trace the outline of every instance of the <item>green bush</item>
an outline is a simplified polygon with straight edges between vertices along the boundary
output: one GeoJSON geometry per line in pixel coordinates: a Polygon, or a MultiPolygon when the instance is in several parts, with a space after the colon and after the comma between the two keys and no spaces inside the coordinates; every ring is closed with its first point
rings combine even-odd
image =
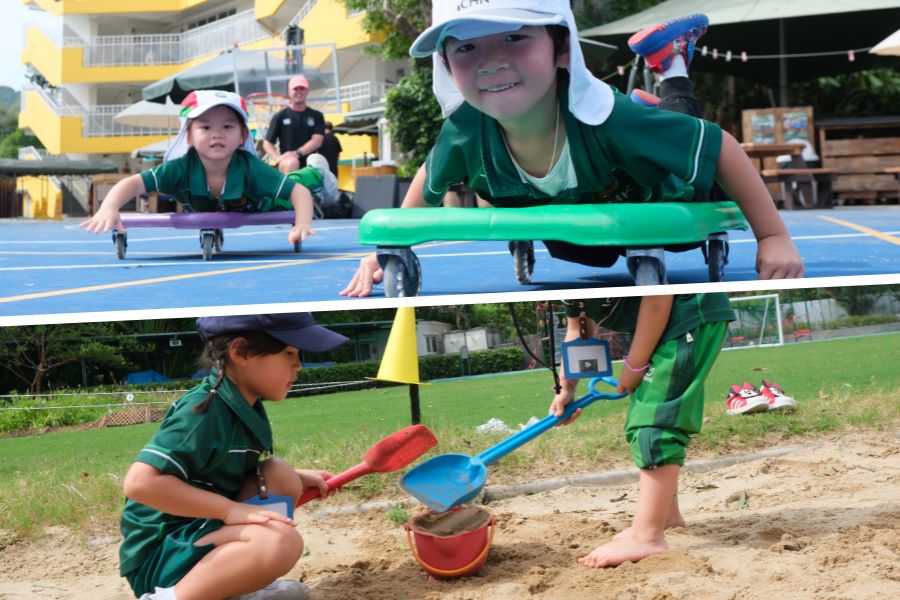
{"type": "MultiPolygon", "coordinates": [[[[121,385],[107,385],[90,388],[61,389],[42,397],[6,398],[3,406],[20,408],[49,406],[48,400],[52,399],[52,406],[77,406],[115,404],[124,402],[126,393],[135,393],[135,403],[154,401],[168,397],[173,400],[178,396],[171,393],[189,389],[198,384],[200,380],[179,380],[127,386],[124,390],[121,385]],[[101,392],[116,392],[112,396],[101,392]],[[55,394],[75,394],[61,397],[55,394]]],[[[397,385],[389,382],[378,382],[367,379],[377,377],[380,361],[365,361],[338,364],[331,366],[303,369],[298,374],[298,384],[310,384],[315,389],[303,389],[293,395],[317,395],[363,388],[397,385]],[[336,382],[358,382],[353,385],[315,388],[315,384],[326,384],[336,382]]],[[[109,407],[36,410],[0,410],[0,433],[35,430],[80,424],[98,420],[109,411],[109,407]]],[[[469,358],[469,374],[476,375],[520,370],[523,360],[523,350],[517,347],[470,352],[469,358]]],[[[461,366],[458,354],[446,354],[419,358],[420,379],[424,381],[461,376],[461,366]]]]}
{"type": "Polygon", "coordinates": [[[851,327],[858,327],[897,322],[900,318],[896,315],[886,314],[873,314],[869,315],[854,315],[841,317],[832,321],[828,321],[823,324],[823,329],[835,329],[851,327]]]}

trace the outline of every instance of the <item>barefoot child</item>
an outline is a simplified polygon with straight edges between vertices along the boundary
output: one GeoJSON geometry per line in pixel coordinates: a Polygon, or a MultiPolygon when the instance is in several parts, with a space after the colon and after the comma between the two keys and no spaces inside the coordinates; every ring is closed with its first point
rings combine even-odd
{"type": "Polygon", "coordinates": [[[314,323],[311,313],[199,318],[197,327],[206,344],[201,360],[213,369],[207,379],[176,402],[167,413],[157,433],[141,451],[125,477],[124,491],[127,498],[121,521],[120,572],[141,600],[209,600],[239,597],[243,600],[303,600],[307,595],[306,587],[297,581],[275,580],[289,571],[301,556],[304,544],[289,515],[304,489],[315,487],[326,497],[328,472],[294,469],[286,462],[273,456],[272,432],[262,400],[283,401],[300,369],[299,351],[325,352],[345,342],[346,338],[314,323]],[[289,496],[293,503],[283,513],[245,502],[256,497],[267,501],[276,496],[289,496]]]}
{"type": "MultiPolygon", "coordinates": [[[[569,302],[566,341],[577,339],[583,329],[591,337],[596,326],[634,335],[619,380],[619,391],[632,393],[625,426],[626,438],[631,447],[634,460],[640,471],[640,494],[632,525],[578,561],[587,567],[606,567],[640,559],[667,551],[664,529],[685,525],[677,502],[677,480],[690,437],[701,430],[704,406],[704,382],[722,346],[727,330],[727,323],[735,318],[726,294],[710,294],[593,299],[569,302]]],[[[566,405],[573,401],[578,381],[561,379],[562,390],[551,402],[550,413],[561,416],[566,405]]],[[[567,423],[577,418],[581,411],[577,411],[567,423]]]]}
{"type": "Polygon", "coordinates": [[[326,178],[334,178],[326,168],[324,173],[311,165],[289,175],[283,175],[258,158],[249,133],[246,106],[242,98],[231,92],[201,90],[191,92],[182,103],[182,125],[179,135],[165,155],[163,165],[123,179],[112,188],[95,215],[79,225],[89,232],[125,231],[119,211],[132,197],[155,191],[171,195],[188,210],[194,212],[234,211],[245,212],[265,212],[279,210],[294,210],[295,222],[288,235],[289,242],[303,241],[312,234],[313,202],[310,189],[331,189],[326,178]]]}
{"type": "MultiPolygon", "coordinates": [[[[493,0],[489,2],[433,2],[433,24],[413,44],[409,53],[416,57],[433,55],[435,92],[447,119],[425,163],[417,172],[402,207],[439,206],[450,185],[463,182],[485,200],[500,208],[552,204],[664,201],[692,201],[695,190],[708,191],[716,178],[741,208],[758,240],[757,270],[761,279],[802,277],[803,264],[779,216],[767,188],[736,140],[713,123],[669,111],[647,110],[592,76],[585,65],[569,0],[493,0]]],[[[612,266],[622,249],[545,241],[551,256],[594,266],[612,266]]],[[[373,253],[363,258],[357,271],[341,295],[366,296],[383,276],[373,253]]]]}

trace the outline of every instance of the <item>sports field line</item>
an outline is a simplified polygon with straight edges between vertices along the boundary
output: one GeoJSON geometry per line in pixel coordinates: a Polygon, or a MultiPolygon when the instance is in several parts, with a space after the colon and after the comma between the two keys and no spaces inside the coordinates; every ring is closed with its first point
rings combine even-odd
{"type": "Polygon", "coordinates": [[[6,297],[0,297],[0,303],[5,303],[75,294],[162,283],[237,273],[295,266],[306,264],[339,260],[345,260],[349,258],[360,258],[369,253],[362,252],[360,253],[315,259],[226,269],[215,271],[178,275],[140,280],[90,286],[6,297]]]}
{"type": "Polygon", "coordinates": [[[832,217],[824,216],[819,216],[820,219],[824,220],[856,230],[896,245],[900,245],[900,238],[894,236],[887,233],[882,232],[857,224],[832,217]]]}
{"type": "MultiPolygon", "coordinates": [[[[89,286],[6,297],[0,297],[0,303],[10,303],[20,301],[45,298],[115,289],[160,283],[254,271],[297,266],[308,264],[356,259],[369,255],[369,251],[343,254],[315,259],[293,261],[233,268],[214,271],[178,275],[89,286]]],[[[434,242],[420,246],[420,248],[457,244],[462,242],[434,242]]]]}

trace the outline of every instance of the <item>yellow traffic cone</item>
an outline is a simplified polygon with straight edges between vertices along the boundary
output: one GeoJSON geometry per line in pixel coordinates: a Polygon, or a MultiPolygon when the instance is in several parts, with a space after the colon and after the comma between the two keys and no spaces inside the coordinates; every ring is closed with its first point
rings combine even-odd
{"type": "Polygon", "coordinates": [[[401,307],[397,309],[395,318],[379,368],[376,380],[409,384],[420,384],[418,362],[415,317],[414,307],[401,307]]]}

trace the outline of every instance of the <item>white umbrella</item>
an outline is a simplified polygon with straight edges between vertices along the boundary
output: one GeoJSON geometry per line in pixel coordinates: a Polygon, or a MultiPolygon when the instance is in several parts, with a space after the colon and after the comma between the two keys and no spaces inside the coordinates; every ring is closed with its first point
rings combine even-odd
{"type": "Polygon", "coordinates": [[[178,130],[180,126],[180,106],[173,103],[167,96],[165,104],[142,100],[130,106],[113,117],[113,121],[120,124],[153,129],[170,130],[178,130]]]}
{"type": "Polygon", "coordinates": [[[870,53],[887,56],[889,55],[900,56],[900,29],[899,29],[880,42],[870,50],[870,53]]]}
{"type": "Polygon", "coordinates": [[[173,144],[177,136],[172,137],[149,144],[136,149],[131,152],[131,158],[144,157],[157,157],[161,158],[172,144],[173,144]]]}

